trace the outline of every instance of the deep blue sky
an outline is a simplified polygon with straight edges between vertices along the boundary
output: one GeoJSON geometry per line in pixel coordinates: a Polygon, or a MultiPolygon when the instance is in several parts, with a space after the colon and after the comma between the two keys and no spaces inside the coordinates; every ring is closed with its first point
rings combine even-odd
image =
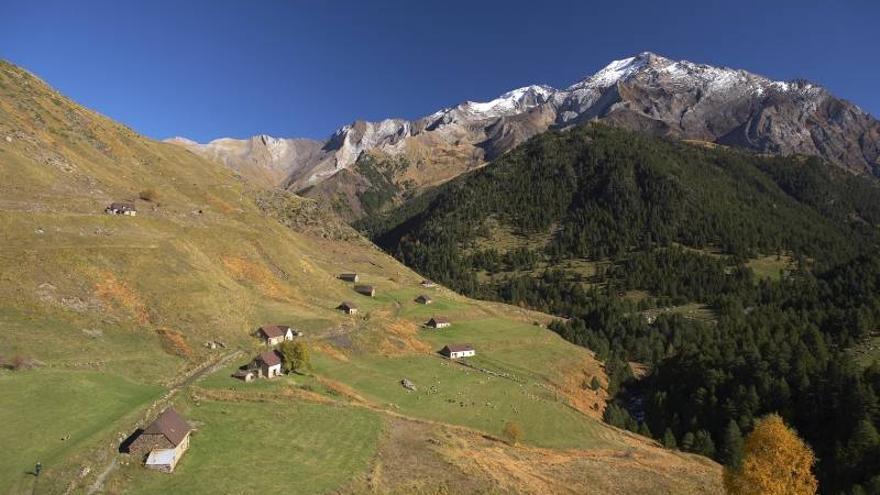
{"type": "Polygon", "coordinates": [[[614,60],[647,50],[673,58],[747,69],[776,79],[805,78],[820,83],[878,117],[880,111],[880,0],[765,0],[691,1],[633,0],[619,1],[419,1],[239,1],[169,2],[0,0],[0,57],[22,65],[74,99],[157,139],[180,134],[203,142],[221,136],[242,137],[262,133],[283,136],[324,137],[352,119],[415,118],[461,101],[490,99],[507,90],[534,82],[566,87],[614,60]]]}

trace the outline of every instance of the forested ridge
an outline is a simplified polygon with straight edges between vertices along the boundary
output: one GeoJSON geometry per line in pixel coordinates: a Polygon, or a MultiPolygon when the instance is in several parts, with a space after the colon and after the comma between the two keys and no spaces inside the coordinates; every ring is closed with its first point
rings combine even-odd
{"type": "Polygon", "coordinates": [[[731,465],[738,462],[741,440],[759,416],[777,411],[813,446],[819,459],[817,470],[822,494],[880,493],[880,366],[858,367],[846,351],[875,333],[880,322],[880,256],[876,226],[880,225],[880,191],[874,181],[839,171],[814,158],[761,156],[734,150],[709,148],[642,135],[599,125],[590,125],[563,132],[550,132],[537,136],[487,167],[460,177],[382,216],[363,221],[359,226],[387,250],[415,269],[466,294],[528,306],[567,318],[551,326],[566,339],[595,350],[604,361],[618,400],[605,411],[607,421],[654,437],[671,446],[704,454],[731,465]],[[746,262],[762,254],[790,258],[789,267],[776,278],[758,277],[746,262]],[[662,308],[690,302],[706,305],[715,317],[710,321],[696,320],[662,308]],[[493,241],[500,228],[523,241],[501,249],[493,241]],[[567,268],[573,259],[598,263],[592,275],[567,268]],[[629,360],[649,365],[650,373],[637,381],[631,376],[629,360]],[[649,295],[640,299],[625,297],[635,291],[649,295]]]}

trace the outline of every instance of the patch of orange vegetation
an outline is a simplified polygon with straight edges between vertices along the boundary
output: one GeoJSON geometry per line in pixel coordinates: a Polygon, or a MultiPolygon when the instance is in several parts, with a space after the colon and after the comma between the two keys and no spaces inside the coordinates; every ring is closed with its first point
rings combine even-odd
{"type": "Polygon", "coordinates": [[[328,343],[324,342],[317,342],[312,344],[312,349],[316,351],[316,352],[320,352],[332,358],[342,362],[349,362],[349,358],[344,352],[332,345],[328,343]]]}
{"type": "Polygon", "coordinates": [[[179,332],[175,330],[167,328],[161,328],[156,330],[157,334],[160,336],[163,349],[170,354],[186,358],[190,358],[193,356],[193,352],[185,337],[179,332]]]}
{"type": "Polygon", "coordinates": [[[97,280],[95,283],[95,293],[97,297],[105,303],[111,305],[116,305],[121,307],[134,316],[138,323],[145,324],[149,322],[150,318],[145,304],[141,299],[135,290],[130,287],[124,282],[120,280],[110,270],[99,270],[93,275],[97,280]]]}
{"type": "Polygon", "coordinates": [[[418,335],[419,327],[413,322],[402,320],[386,320],[380,325],[383,331],[381,340],[378,346],[378,350],[381,355],[392,356],[413,353],[425,353],[433,351],[431,346],[418,339],[418,335]]]}
{"type": "Polygon", "coordinates": [[[289,297],[289,289],[284,286],[279,282],[274,274],[265,265],[237,256],[223,256],[222,262],[227,272],[237,280],[244,281],[252,283],[258,287],[264,295],[278,299],[283,299],[289,297]]]}

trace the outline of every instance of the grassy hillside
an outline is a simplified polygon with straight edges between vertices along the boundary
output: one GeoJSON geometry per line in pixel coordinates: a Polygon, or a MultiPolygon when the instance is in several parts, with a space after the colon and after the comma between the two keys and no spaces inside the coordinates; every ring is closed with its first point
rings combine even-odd
{"type": "Polygon", "coordinates": [[[0,299],[2,403],[16,405],[0,423],[0,438],[11,439],[0,476],[0,493],[227,491],[365,492],[467,491],[471,488],[532,493],[583,485],[582,470],[532,467],[523,479],[522,460],[558,453],[561,467],[588,464],[608,482],[642,494],[657,484],[677,493],[697,493],[703,486],[719,487],[718,465],[668,450],[599,422],[605,392],[582,386],[592,377],[607,383],[602,366],[589,351],[569,344],[544,328],[550,318],[517,308],[469,300],[441,287],[430,292],[438,302],[425,308],[414,303],[421,277],[381,252],[312,201],[283,193],[257,190],[223,167],[173,145],[154,142],[63,97],[27,72],[5,62],[0,64],[0,299]],[[121,440],[168,404],[174,404],[196,427],[191,448],[172,476],[147,471],[116,451],[121,440]],[[246,385],[228,375],[261,349],[252,331],[266,323],[290,324],[303,331],[315,363],[312,373],[246,385]],[[435,351],[451,340],[467,340],[479,347],[478,370],[440,360],[435,351]],[[354,270],[379,289],[375,300],[358,295],[335,274],[354,270]],[[510,446],[497,439],[506,421],[517,420],[525,432],[521,446],[510,446]],[[437,310],[454,319],[454,328],[434,333],[419,325],[437,310]],[[137,217],[105,215],[104,206],[119,200],[135,202],[137,217]],[[335,309],[341,300],[353,300],[363,309],[352,318],[335,309]],[[402,472],[404,465],[413,472],[412,480],[397,479],[383,470],[402,472]],[[408,393],[399,383],[405,377],[416,382],[419,392],[408,393]],[[27,472],[37,460],[45,466],[39,480],[27,472]],[[435,459],[435,464],[405,463],[406,458],[435,459]],[[490,455],[494,468],[473,459],[490,455]],[[204,345],[210,341],[225,344],[214,350],[204,345]],[[275,448],[267,462],[265,445],[275,448]],[[395,427],[409,424],[403,436],[395,427]]]}

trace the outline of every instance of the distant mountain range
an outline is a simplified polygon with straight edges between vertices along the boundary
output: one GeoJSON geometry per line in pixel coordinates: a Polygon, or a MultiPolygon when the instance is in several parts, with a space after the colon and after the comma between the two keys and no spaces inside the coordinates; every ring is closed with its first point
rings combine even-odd
{"type": "Polygon", "coordinates": [[[853,104],[836,97],[822,87],[802,80],[779,82],[741,70],[673,60],[646,51],[634,57],[613,61],[595,74],[563,90],[536,84],[510,91],[489,102],[465,102],[416,120],[388,119],[378,122],[357,121],[338,130],[324,142],[259,136],[244,140],[222,138],[203,145],[181,138],[169,139],[199,154],[222,161],[236,170],[308,195],[338,197],[351,208],[353,217],[364,213],[361,195],[377,186],[354,166],[365,153],[381,159],[399,157],[392,170],[384,170],[398,192],[439,183],[494,159],[534,135],[553,128],[565,128],[594,119],[650,134],[736,146],[764,153],[816,155],[856,173],[873,173],[880,165],[880,122],[853,104]]]}

